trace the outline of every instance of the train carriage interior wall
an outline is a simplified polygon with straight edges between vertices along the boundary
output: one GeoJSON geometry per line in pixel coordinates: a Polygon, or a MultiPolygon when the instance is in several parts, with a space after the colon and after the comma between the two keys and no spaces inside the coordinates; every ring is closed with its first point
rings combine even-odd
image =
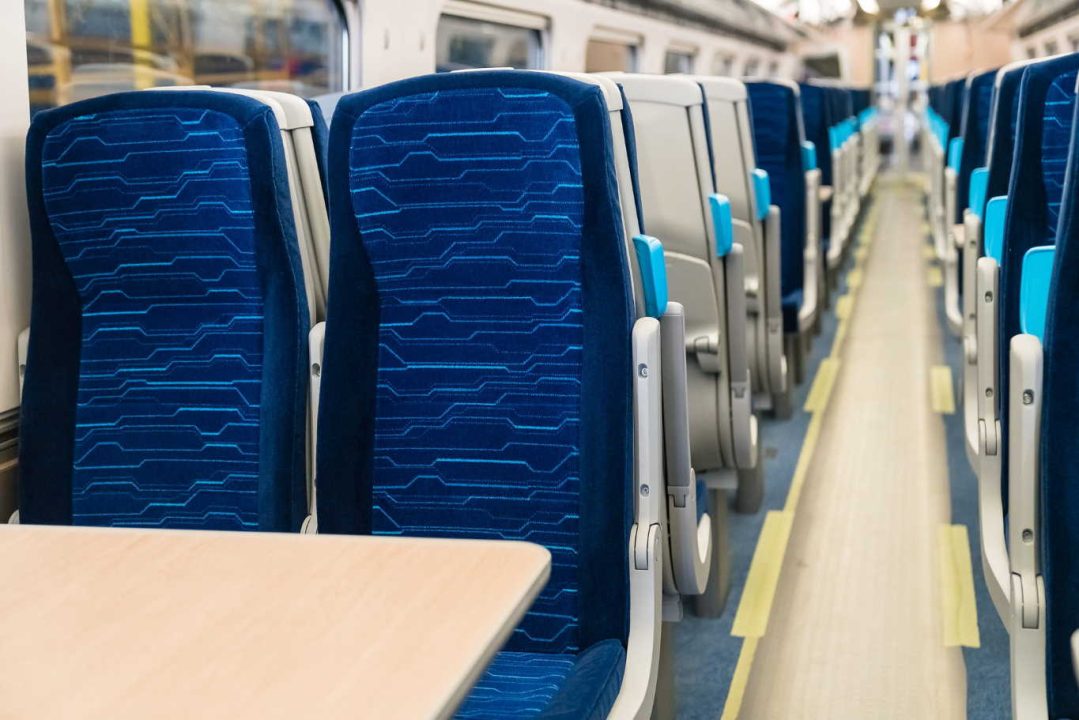
{"type": "Polygon", "coordinates": [[[507,720],[1077,720],[1079,705],[1079,0],[0,0],[0,719],[323,718],[507,720]]]}

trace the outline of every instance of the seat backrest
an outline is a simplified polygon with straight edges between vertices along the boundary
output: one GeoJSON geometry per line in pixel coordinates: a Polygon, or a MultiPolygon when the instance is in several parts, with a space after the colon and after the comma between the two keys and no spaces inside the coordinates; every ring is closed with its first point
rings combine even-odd
{"type": "MultiPolygon", "coordinates": [[[[1020,332],[1020,292],[1023,258],[1032,247],[1054,244],[1064,189],[1065,173],[1075,105],[1075,87],[1079,66],[1079,55],[1068,55],[1032,64],[1025,68],[1019,90],[1015,148],[1015,162],[1011,175],[1004,225],[998,296],[998,383],[997,404],[1002,438],[1008,438],[1008,392],[1010,384],[1010,339],[1020,332]]],[[[1001,488],[1005,509],[1008,503],[1007,442],[1001,445],[1001,488]]]]}
{"type": "Polygon", "coordinates": [[[758,165],[769,174],[772,202],[781,209],[781,261],[782,291],[784,295],[801,290],[804,282],[805,212],[806,187],[802,156],[803,133],[798,88],[794,83],[756,81],[746,84],[755,122],[753,127],[758,165]]]}
{"type": "MultiPolygon", "coordinates": [[[[825,88],[811,83],[801,83],[799,87],[805,139],[815,145],[817,162],[820,170],[820,181],[822,186],[831,186],[834,181],[832,167],[832,159],[830,150],[828,101],[825,88]]],[[[820,245],[825,248],[830,240],[831,230],[830,200],[822,205],[820,216],[820,245]]]]}
{"type": "MultiPolygon", "coordinates": [[[[1044,336],[1044,365],[1042,395],[1042,440],[1040,450],[1040,567],[1045,589],[1048,710],[1050,717],[1079,717],[1079,691],[1073,674],[1071,636],[1079,624],[1079,524],[1075,521],[1079,506],[1079,445],[1076,441],[1075,421],[1079,407],[1079,375],[1076,371],[1076,359],[1079,355],[1079,238],[1079,125],[1075,117],[1076,55],[1067,55],[1030,68],[1023,85],[1037,85],[1053,64],[1066,71],[1051,82],[1046,90],[1044,131],[1039,146],[1067,148],[1066,174],[1062,176],[1055,160],[1052,169],[1043,167],[1047,189],[1046,218],[1060,217],[1056,235],[1056,255],[1044,336]],[[1056,185],[1063,178],[1063,191],[1058,197],[1056,185]],[[1059,207],[1053,207],[1056,198],[1062,201],[1059,207]],[[1060,103],[1070,97],[1070,103],[1060,103]]],[[[1018,143],[1028,141],[1021,128],[1018,143]]]]}
{"type": "Polygon", "coordinates": [[[968,77],[962,121],[963,148],[956,186],[957,223],[962,222],[962,212],[967,208],[969,192],[970,176],[973,171],[984,166],[986,161],[986,151],[993,93],[997,73],[996,69],[968,77]]]}
{"type": "Polygon", "coordinates": [[[612,73],[611,77],[624,89],[633,112],[641,195],[644,204],[648,232],[663,241],[670,299],[685,306],[686,337],[691,340],[714,341],[720,373],[707,372],[695,361],[688,365],[692,465],[698,473],[734,465],[734,450],[730,443],[730,393],[726,384],[730,369],[723,263],[709,203],[710,196],[715,192],[703,95],[699,84],[686,77],[612,73]]]}
{"type": "Polygon", "coordinates": [[[1020,61],[1004,67],[998,72],[993,97],[987,142],[986,165],[988,169],[986,199],[1006,194],[1011,173],[1017,123],[1019,112],[1019,89],[1025,69],[1030,65],[1032,61],[1020,61]]]}
{"type": "Polygon", "coordinates": [[[704,94],[710,137],[710,144],[714,152],[713,163],[716,190],[730,200],[733,219],[754,225],[758,224],[756,199],[751,181],[751,174],[757,166],[753,143],[752,130],[746,87],[741,81],[731,78],[709,77],[693,77],[694,81],[701,85],[704,94]]]}
{"type": "Polygon", "coordinates": [[[333,245],[318,438],[319,530],[328,532],[527,540],[545,545],[552,553],[551,579],[508,643],[507,649],[569,653],[610,637],[625,642],[628,619],[628,546],[633,496],[631,324],[633,309],[608,109],[600,86],[546,73],[498,70],[423,76],[341,98],[330,126],[329,183],[333,245]]]}
{"type": "Polygon", "coordinates": [[[185,528],[296,530],[306,514],[305,450],[308,312],[279,128],[269,107],[250,98],[203,91],[125,93],[86,101],[36,115],[27,143],[28,198],[33,238],[33,293],[30,342],[22,409],[20,514],[23,522],[185,528]]]}
{"type": "Polygon", "coordinates": [[[958,78],[949,82],[946,87],[946,110],[943,114],[949,125],[949,142],[956,137],[961,137],[962,131],[962,121],[967,95],[967,78],[958,78]]]}

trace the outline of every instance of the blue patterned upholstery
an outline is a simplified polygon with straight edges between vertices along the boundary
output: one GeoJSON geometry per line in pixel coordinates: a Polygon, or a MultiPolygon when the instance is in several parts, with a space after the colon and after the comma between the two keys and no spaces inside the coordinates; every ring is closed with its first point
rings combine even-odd
{"type": "MultiPolygon", "coordinates": [[[[1079,545],[1079,524],[1075,523],[1079,506],[1079,445],[1075,444],[1079,388],[1075,369],[1079,348],[1077,261],[1077,238],[1075,175],[1077,156],[1074,89],[1079,69],[1079,53],[1031,64],[1022,82],[1016,144],[1016,162],[1012,177],[1001,275],[999,328],[1002,341],[1001,395],[1006,401],[1008,388],[1007,341],[1019,331],[1018,306],[1021,261],[1029,247],[1056,243],[1058,247],[1044,340],[1042,447],[1040,453],[1041,495],[1041,562],[1046,598],[1046,638],[1049,717],[1055,720],[1079,717],[1079,696],[1071,661],[1070,636],[1079,625],[1079,564],[1075,550],[1079,545]]],[[[1007,404],[1002,427],[1007,432],[1007,404]]],[[[1006,499],[1007,475],[1002,486],[1006,499]]],[[[1008,457],[1001,458],[1006,469],[1008,457]]]]}
{"type": "Polygon", "coordinates": [[[942,113],[949,125],[949,142],[956,137],[961,136],[963,114],[966,100],[967,82],[964,77],[950,81],[945,87],[945,108],[942,113]]]}
{"type": "Polygon", "coordinates": [[[304,434],[307,316],[292,218],[275,206],[287,189],[277,128],[268,109],[244,97],[186,93],[131,93],[94,100],[37,115],[30,135],[27,155],[34,252],[32,331],[23,408],[23,521],[151,527],[284,530],[297,528],[305,513],[304,434]]]}
{"type": "Polygon", "coordinates": [[[620,642],[610,640],[599,643],[578,656],[512,652],[498,653],[457,714],[458,720],[504,720],[508,718],[541,718],[545,720],[604,720],[617,697],[621,684],[625,652],[620,642]]]}
{"type": "Polygon", "coordinates": [[[764,82],[748,82],[747,91],[754,119],[753,132],[758,167],[768,172],[773,204],[781,209],[781,285],[784,328],[787,333],[798,332],[798,314],[802,300],[804,280],[805,214],[805,177],[801,152],[803,137],[800,105],[793,88],[784,84],[764,82]]]}
{"type": "Polygon", "coordinates": [[[1027,66],[1021,66],[1004,73],[994,97],[987,142],[987,160],[988,174],[986,192],[987,199],[1007,194],[1013,159],[1014,144],[1019,112],[1019,94],[1021,81],[1027,66]]]}
{"type": "Polygon", "coordinates": [[[996,70],[991,70],[975,76],[968,81],[967,100],[964,107],[962,124],[963,150],[956,186],[957,213],[956,224],[962,222],[968,199],[970,175],[976,169],[984,166],[986,162],[986,150],[988,138],[988,130],[996,70]]]}
{"type": "Polygon", "coordinates": [[[541,74],[504,71],[421,77],[343,98],[335,111],[330,138],[330,197],[334,236],[319,438],[320,531],[526,540],[546,545],[553,557],[551,579],[510,640],[495,672],[508,664],[517,668],[514,693],[502,692],[498,677],[485,678],[474,701],[480,707],[544,700],[562,661],[605,640],[626,641],[628,591],[627,545],[631,516],[631,364],[629,340],[633,312],[606,107],[599,87],[541,74]]]}
{"type": "Polygon", "coordinates": [[[455,716],[461,720],[497,720],[538,716],[551,702],[573,670],[576,658],[572,655],[504,651],[497,654],[482,678],[455,716]]]}
{"type": "MultiPolygon", "coordinates": [[[[1032,65],[1026,69],[1019,90],[1015,161],[1008,190],[1009,200],[1004,226],[1003,251],[999,280],[998,309],[998,382],[997,405],[1003,439],[1009,437],[1008,394],[1010,383],[1010,339],[1021,331],[1019,321],[1019,305],[1022,262],[1027,251],[1034,246],[1053,244],[1062,194],[1075,99],[1074,88],[1079,67],[1079,56],[1067,56],[1032,65]]],[[[1007,443],[1001,449],[1001,488],[1005,509],[1008,501],[1007,443]]]]}
{"type": "MultiPolygon", "coordinates": [[[[830,120],[825,88],[809,83],[803,83],[799,86],[805,138],[816,146],[818,166],[821,172],[821,186],[831,186],[833,182],[832,163],[829,134],[830,120]]],[[[821,204],[820,217],[820,242],[823,258],[830,245],[831,215],[831,199],[821,204]]]]}

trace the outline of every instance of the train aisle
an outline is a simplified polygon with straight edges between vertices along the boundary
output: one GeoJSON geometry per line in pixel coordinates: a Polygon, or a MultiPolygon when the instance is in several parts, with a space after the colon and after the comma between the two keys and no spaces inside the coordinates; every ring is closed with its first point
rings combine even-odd
{"type": "Polygon", "coordinates": [[[932,400],[931,368],[941,362],[941,341],[919,231],[923,215],[917,190],[888,175],[877,182],[875,221],[860,251],[869,255],[851,280],[851,295],[839,304],[851,313],[846,336],[837,339],[834,355],[820,370],[809,400],[823,410],[818,443],[800,488],[797,477],[785,513],[775,513],[778,525],[790,523],[790,535],[766,630],[757,642],[739,716],[745,718],[965,718],[966,682],[961,648],[946,645],[941,576],[941,538],[946,536],[950,512],[944,427],[932,400]]]}

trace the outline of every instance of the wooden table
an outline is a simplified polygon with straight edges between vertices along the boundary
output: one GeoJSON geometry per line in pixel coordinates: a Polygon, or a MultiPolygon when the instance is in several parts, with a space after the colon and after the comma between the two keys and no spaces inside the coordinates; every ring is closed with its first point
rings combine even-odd
{"type": "Polygon", "coordinates": [[[0,526],[0,718],[290,718],[370,718],[379,720],[450,717],[549,577],[550,555],[543,547],[524,543],[242,533],[0,526]]]}

